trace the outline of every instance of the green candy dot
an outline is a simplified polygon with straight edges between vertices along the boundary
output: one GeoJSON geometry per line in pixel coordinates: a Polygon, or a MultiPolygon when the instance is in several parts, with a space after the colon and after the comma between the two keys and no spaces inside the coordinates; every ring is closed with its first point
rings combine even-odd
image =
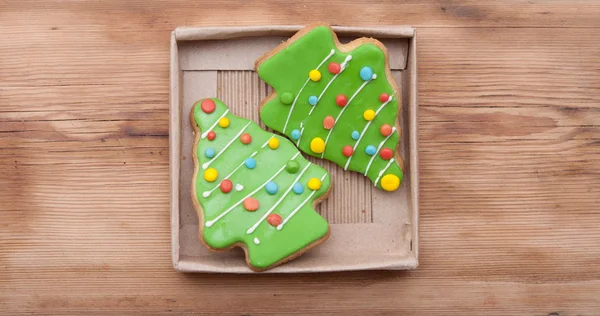
{"type": "Polygon", "coordinates": [[[286,169],[288,172],[293,174],[298,172],[299,168],[299,163],[296,161],[291,160],[293,161],[288,161],[286,165],[286,169]]]}
{"type": "Polygon", "coordinates": [[[292,104],[293,101],[293,97],[292,93],[288,92],[285,92],[281,94],[280,99],[281,103],[288,105],[292,104]]]}

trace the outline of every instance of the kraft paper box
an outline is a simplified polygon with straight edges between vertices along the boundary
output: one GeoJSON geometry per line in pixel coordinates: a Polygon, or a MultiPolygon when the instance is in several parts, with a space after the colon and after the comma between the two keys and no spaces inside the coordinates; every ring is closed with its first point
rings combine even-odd
{"type": "MultiPolygon", "coordinates": [[[[405,166],[405,177],[400,189],[392,193],[377,190],[368,179],[359,173],[347,172],[333,163],[305,155],[312,162],[324,167],[330,172],[334,189],[328,198],[315,208],[331,224],[331,236],[327,241],[294,260],[265,272],[274,273],[317,272],[372,269],[387,270],[414,269],[418,264],[418,167],[416,35],[414,29],[404,26],[382,27],[333,27],[343,44],[359,37],[373,37],[384,43],[388,49],[392,72],[401,90],[401,106],[399,119],[402,129],[400,150],[405,166]]],[[[198,219],[191,200],[191,182],[193,175],[192,143],[194,138],[189,120],[189,114],[193,104],[201,98],[217,97],[230,107],[233,114],[253,120],[261,125],[258,111],[261,100],[273,91],[253,70],[255,60],[294,34],[301,26],[177,28],[171,36],[171,62],[170,155],[172,242],[172,257],[175,270],[186,272],[253,273],[245,264],[243,251],[239,248],[217,253],[209,251],[199,240],[198,219]]]]}

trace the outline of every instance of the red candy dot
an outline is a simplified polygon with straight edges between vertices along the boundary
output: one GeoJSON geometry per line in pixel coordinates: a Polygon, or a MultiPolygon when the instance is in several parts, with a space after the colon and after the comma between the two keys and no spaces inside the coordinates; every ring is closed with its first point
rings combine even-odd
{"type": "Polygon", "coordinates": [[[339,73],[341,69],[340,63],[332,62],[328,65],[328,69],[330,73],[334,74],[334,75],[339,73]]]}
{"type": "Polygon", "coordinates": [[[383,136],[387,137],[388,136],[392,133],[392,127],[388,124],[383,124],[380,128],[380,132],[383,136]]]}
{"type": "Polygon", "coordinates": [[[323,123],[323,127],[328,130],[332,129],[335,124],[335,120],[332,116],[328,116],[324,118],[323,123]]]}
{"type": "Polygon", "coordinates": [[[382,93],[379,97],[380,102],[387,102],[389,98],[389,95],[385,93],[382,93]]]}
{"type": "Polygon", "coordinates": [[[240,136],[241,143],[242,142],[244,144],[249,144],[252,140],[252,139],[251,135],[250,135],[246,133],[245,133],[240,136]]]}
{"type": "Polygon", "coordinates": [[[210,131],[207,136],[208,140],[211,141],[215,139],[216,135],[217,134],[213,131],[210,131]]]}
{"type": "Polygon", "coordinates": [[[347,97],[345,95],[341,94],[336,97],[336,104],[341,107],[344,107],[347,103],[347,97]]]}
{"type": "Polygon", "coordinates": [[[393,153],[392,149],[388,148],[382,148],[380,152],[380,157],[385,160],[389,160],[393,157],[393,153]]]}
{"type": "Polygon", "coordinates": [[[232,190],[233,186],[232,182],[228,179],[224,179],[220,184],[220,188],[223,193],[228,193],[232,190]]]}
{"type": "Polygon", "coordinates": [[[344,146],[343,150],[342,152],[345,157],[349,157],[352,156],[353,152],[353,148],[350,146],[344,146]]]}
{"type": "Polygon", "coordinates": [[[201,104],[201,108],[205,113],[209,114],[213,112],[215,110],[216,106],[215,102],[213,100],[209,99],[204,99],[201,104]]]}
{"type": "Polygon", "coordinates": [[[254,198],[250,197],[248,197],[243,201],[243,205],[246,210],[252,212],[258,210],[260,204],[259,201],[254,198]]]}
{"type": "Polygon", "coordinates": [[[281,216],[278,214],[270,214],[267,218],[268,223],[272,226],[277,226],[281,224],[282,220],[281,216]]]}

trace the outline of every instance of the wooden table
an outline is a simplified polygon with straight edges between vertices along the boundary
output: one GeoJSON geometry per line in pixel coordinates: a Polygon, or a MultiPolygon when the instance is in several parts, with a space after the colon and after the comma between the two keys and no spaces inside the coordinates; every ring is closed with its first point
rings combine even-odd
{"type": "Polygon", "coordinates": [[[600,2],[580,0],[530,1],[505,1],[502,5],[491,0],[449,1],[314,1],[164,1],[41,1],[9,0],[0,2],[0,315],[73,313],[126,315],[227,313],[234,315],[284,314],[439,315],[600,315],[600,2]],[[419,39],[421,194],[421,266],[412,272],[361,272],[314,275],[187,275],[174,272],[170,258],[168,164],[169,32],[180,25],[302,24],[317,20],[343,25],[407,24],[417,27],[419,39]]]}

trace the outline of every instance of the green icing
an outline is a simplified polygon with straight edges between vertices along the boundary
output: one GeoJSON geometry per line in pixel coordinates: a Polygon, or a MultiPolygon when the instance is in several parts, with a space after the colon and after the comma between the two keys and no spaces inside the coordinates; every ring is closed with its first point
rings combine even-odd
{"type": "Polygon", "coordinates": [[[252,136],[251,144],[243,144],[237,136],[250,121],[227,113],[230,124],[226,129],[215,124],[228,108],[219,99],[212,99],[216,105],[215,111],[209,114],[202,111],[200,101],[193,107],[193,117],[201,132],[209,130],[213,125],[216,138],[212,141],[202,137],[198,143],[194,158],[198,160],[198,166],[195,184],[195,194],[202,208],[204,223],[200,223],[203,228],[203,239],[208,246],[219,249],[226,248],[236,243],[242,243],[246,246],[250,265],[258,269],[265,269],[301,250],[327,235],[329,229],[328,224],[313,208],[313,201],[327,193],[330,186],[330,178],[325,169],[313,164],[304,169],[309,163],[291,142],[284,138],[265,131],[252,121],[243,132],[252,136]],[[228,193],[223,193],[218,186],[221,181],[255,152],[256,167],[252,170],[243,165],[228,178],[233,184],[234,189],[228,193]],[[251,234],[246,233],[273,207],[272,214],[279,214],[283,221],[299,207],[280,230],[268,223],[265,217],[251,234]],[[242,203],[233,207],[249,195],[260,202],[260,208],[254,212],[246,211],[242,203]],[[215,182],[205,181],[203,164],[212,161],[207,167],[218,170],[218,177],[215,182]],[[263,185],[280,170],[283,170],[272,179],[280,188],[274,196],[267,193],[263,185]],[[309,190],[307,184],[310,178],[323,178],[322,187],[317,191],[309,190]],[[293,192],[291,188],[298,177],[305,190],[299,195],[293,192]],[[278,148],[272,150],[268,145],[261,148],[272,137],[277,137],[280,143],[278,148]],[[287,172],[286,168],[291,158],[297,154],[293,161],[298,165],[298,170],[294,173],[287,172]],[[211,146],[218,154],[211,160],[205,156],[205,150],[211,146]],[[204,197],[203,193],[216,188],[208,197],[204,197]],[[238,185],[244,186],[240,192],[235,189],[238,185]],[[226,215],[214,220],[229,210],[226,215]],[[212,225],[207,225],[210,221],[214,221],[212,225]],[[259,244],[254,243],[257,237],[259,244]],[[256,193],[250,194],[257,189],[256,193]]]}
{"type": "MultiPolygon", "coordinates": [[[[317,26],[268,59],[258,65],[257,72],[262,79],[273,87],[277,94],[286,95],[290,93],[297,99],[295,103],[286,104],[278,97],[272,98],[263,105],[260,111],[261,120],[269,127],[291,138],[293,130],[303,130],[298,146],[301,151],[320,158],[321,154],[313,152],[310,147],[311,140],[316,137],[326,140],[329,133],[323,126],[324,117],[331,116],[336,119],[343,108],[336,105],[336,95],[344,94],[349,102],[330,134],[322,158],[332,161],[343,168],[350,159],[347,169],[359,172],[364,174],[372,157],[365,153],[366,146],[372,145],[378,148],[381,142],[385,141],[381,148],[389,148],[396,152],[399,139],[397,130],[388,139],[380,133],[380,126],[384,124],[395,126],[398,110],[397,95],[387,78],[384,52],[376,45],[369,43],[363,44],[348,53],[342,52],[337,48],[332,30],[325,26],[317,26]],[[378,97],[383,93],[393,96],[393,100],[383,107],[358,141],[351,137],[353,131],[363,132],[368,123],[363,117],[363,112],[370,109],[377,111],[382,104],[378,97]],[[346,67],[326,90],[325,89],[335,75],[328,71],[328,65],[332,62],[342,64],[348,55],[352,56],[346,67]],[[367,84],[350,100],[365,81],[360,77],[360,70],[366,66],[370,67],[377,76],[367,84]],[[323,77],[317,82],[307,81],[309,72],[322,63],[318,69],[323,77]],[[341,153],[345,145],[353,147],[358,143],[351,159],[341,153]],[[312,105],[308,101],[310,96],[318,97],[324,92],[311,114],[312,105]],[[334,53],[322,64],[333,48],[334,53]],[[285,126],[289,114],[289,122],[285,126]]],[[[390,164],[388,160],[381,159],[378,151],[365,175],[381,189],[381,178],[388,174],[396,175],[401,181],[404,175],[397,161],[390,164]]]]}

